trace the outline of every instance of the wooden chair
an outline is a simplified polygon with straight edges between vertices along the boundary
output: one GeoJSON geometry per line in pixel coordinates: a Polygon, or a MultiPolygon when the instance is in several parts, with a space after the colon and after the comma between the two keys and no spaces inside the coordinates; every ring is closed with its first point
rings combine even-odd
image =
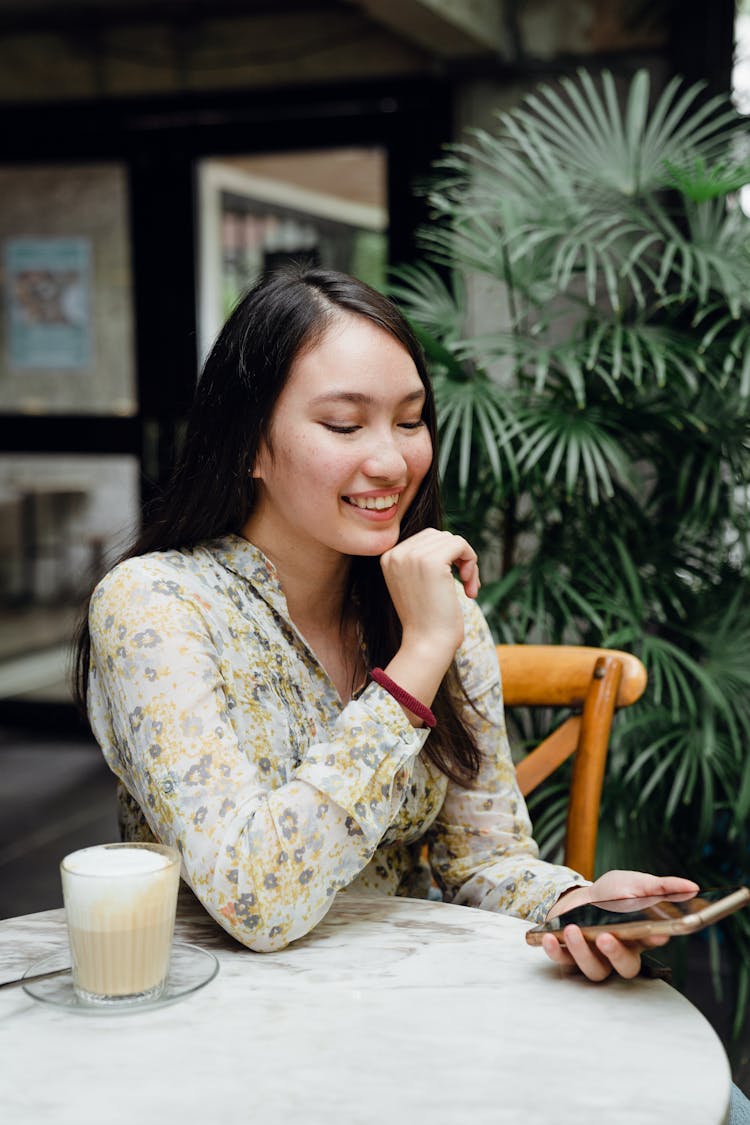
{"type": "Polygon", "coordinates": [[[496,645],[506,707],[568,707],[576,711],[517,765],[517,775],[523,796],[531,792],[564,761],[575,753],[566,828],[565,863],[589,879],[594,879],[594,863],[600,799],[612,720],[615,710],[631,705],[641,697],[647,682],[646,669],[638,658],[623,651],[576,646],[523,645],[496,645]]]}

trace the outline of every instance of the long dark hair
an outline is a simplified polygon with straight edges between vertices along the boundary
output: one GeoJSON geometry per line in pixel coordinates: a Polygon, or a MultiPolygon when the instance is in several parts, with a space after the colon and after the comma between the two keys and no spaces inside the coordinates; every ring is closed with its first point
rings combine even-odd
{"type": "MultiPolygon", "coordinates": [[[[433,461],[400,527],[402,540],[427,527],[441,527],[442,519],[437,471],[437,430],[434,399],[421,348],[404,317],[390,300],[361,281],[339,272],[297,265],[267,275],[246,294],[223,327],[206,362],[189,416],[183,450],[168,486],[146,518],[136,542],[119,561],[151,552],[190,547],[229,533],[240,533],[256,501],[252,471],[261,442],[269,436],[272,413],[298,353],[319,341],[333,319],[342,311],[365,317],[399,341],[412,357],[426,392],[423,417],[433,443],[433,461]]],[[[401,626],[376,557],[353,558],[349,592],[360,602],[363,636],[371,666],[387,665],[401,643],[401,626]]],[[[423,751],[449,778],[464,784],[478,773],[480,752],[459,711],[460,686],[454,664],[445,678],[432,707],[438,720],[423,751]]],[[[77,639],[74,685],[78,705],[86,712],[91,641],[86,616],[82,619],[77,639]]]]}

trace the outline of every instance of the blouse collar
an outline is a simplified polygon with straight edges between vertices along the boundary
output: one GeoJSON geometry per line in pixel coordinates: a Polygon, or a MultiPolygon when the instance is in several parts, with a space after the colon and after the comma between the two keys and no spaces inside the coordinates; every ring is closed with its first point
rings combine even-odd
{"type": "Polygon", "coordinates": [[[275,566],[257,546],[237,534],[230,534],[208,542],[204,545],[225,568],[249,582],[264,600],[288,622],[289,616],[286,601],[275,566]]]}

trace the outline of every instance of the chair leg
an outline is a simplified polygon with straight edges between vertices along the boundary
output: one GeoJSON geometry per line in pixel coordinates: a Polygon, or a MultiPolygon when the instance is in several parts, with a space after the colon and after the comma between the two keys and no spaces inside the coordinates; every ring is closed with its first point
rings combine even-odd
{"type": "Polygon", "coordinates": [[[605,770],[610,731],[623,667],[615,656],[603,656],[596,661],[590,686],[583,706],[579,746],[575,755],[567,823],[565,857],[565,863],[588,879],[593,879],[600,799],[605,770]]]}

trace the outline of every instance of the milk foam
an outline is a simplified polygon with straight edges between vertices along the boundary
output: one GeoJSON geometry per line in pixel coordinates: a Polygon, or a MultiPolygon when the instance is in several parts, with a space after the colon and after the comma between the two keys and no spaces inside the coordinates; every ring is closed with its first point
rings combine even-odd
{"type": "Polygon", "coordinates": [[[63,893],[68,924],[88,929],[120,929],[134,925],[133,915],[164,910],[163,903],[171,898],[170,890],[179,877],[179,868],[168,855],[143,847],[105,846],[82,849],[67,856],[62,863],[63,893]]]}
{"type": "Polygon", "coordinates": [[[65,858],[64,863],[67,870],[80,875],[113,877],[142,874],[159,870],[168,866],[170,862],[169,858],[161,853],[142,848],[113,847],[89,847],[72,853],[65,858]]]}

